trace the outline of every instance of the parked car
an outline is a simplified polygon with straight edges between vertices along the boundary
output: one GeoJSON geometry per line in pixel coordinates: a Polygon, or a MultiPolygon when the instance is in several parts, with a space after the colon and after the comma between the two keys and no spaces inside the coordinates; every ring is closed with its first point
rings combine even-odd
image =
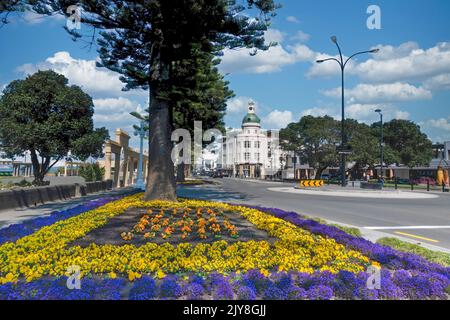
{"type": "Polygon", "coordinates": [[[417,185],[425,185],[429,184],[431,186],[436,186],[437,184],[436,180],[432,178],[428,177],[423,177],[416,179],[412,180],[413,183],[417,185]]]}
{"type": "MultiPolygon", "coordinates": [[[[407,179],[397,179],[397,184],[402,185],[409,185],[411,184],[411,180],[407,179]]],[[[395,183],[395,181],[392,182],[395,183]]]]}
{"type": "Polygon", "coordinates": [[[211,173],[210,177],[213,178],[223,178],[224,176],[223,172],[221,171],[215,171],[211,173]]]}

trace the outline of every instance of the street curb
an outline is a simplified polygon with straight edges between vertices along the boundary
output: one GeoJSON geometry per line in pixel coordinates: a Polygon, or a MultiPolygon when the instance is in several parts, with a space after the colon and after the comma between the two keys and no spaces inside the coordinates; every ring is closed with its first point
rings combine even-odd
{"type": "MultiPolygon", "coordinates": [[[[361,237],[371,242],[376,243],[379,239],[386,238],[395,238],[402,241],[423,247],[423,248],[428,249],[433,251],[442,252],[450,254],[450,249],[445,248],[430,244],[416,241],[405,237],[380,231],[365,229],[365,228],[347,224],[342,223],[326,219],[319,218],[329,224],[331,224],[357,229],[361,232],[361,237]]],[[[315,218],[310,215],[304,213],[300,213],[300,215],[305,215],[310,218],[315,218]]]]}

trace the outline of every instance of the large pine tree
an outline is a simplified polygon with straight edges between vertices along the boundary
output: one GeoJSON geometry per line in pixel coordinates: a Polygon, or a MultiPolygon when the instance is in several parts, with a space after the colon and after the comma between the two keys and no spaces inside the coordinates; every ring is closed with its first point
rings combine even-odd
{"type": "MultiPolygon", "coordinates": [[[[176,200],[176,186],[174,176],[174,167],[171,157],[172,144],[171,139],[173,106],[168,95],[174,84],[174,70],[179,62],[189,57],[194,49],[200,48],[203,52],[209,53],[226,48],[252,48],[266,51],[269,47],[264,40],[264,34],[277,7],[273,0],[244,0],[240,1],[218,0],[139,0],[135,1],[105,0],[83,0],[79,1],[57,0],[41,0],[32,8],[39,13],[50,14],[57,11],[65,13],[68,6],[77,3],[82,9],[82,23],[100,29],[99,50],[102,66],[122,74],[121,80],[125,83],[125,90],[138,88],[149,89],[150,101],[149,175],[145,198],[148,200],[157,199],[176,200]]],[[[78,37],[77,30],[71,30],[72,35],[78,37]]]]}

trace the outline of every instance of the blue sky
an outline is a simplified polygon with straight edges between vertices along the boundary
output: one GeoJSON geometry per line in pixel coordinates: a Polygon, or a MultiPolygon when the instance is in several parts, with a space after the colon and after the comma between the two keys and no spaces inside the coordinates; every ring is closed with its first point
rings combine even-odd
{"type": "MultiPolygon", "coordinates": [[[[335,1],[328,0],[320,1],[281,0],[282,6],[267,35],[267,39],[277,41],[280,45],[251,58],[245,50],[225,52],[221,69],[227,76],[237,96],[229,102],[229,111],[226,118],[227,126],[238,127],[246,111],[246,102],[252,98],[256,103],[265,128],[280,128],[306,114],[338,116],[340,108],[339,89],[340,84],[339,71],[334,62],[321,65],[314,64],[315,59],[335,56],[338,50],[330,40],[331,35],[337,36],[345,55],[377,47],[381,49],[380,54],[362,56],[349,65],[347,72],[347,116],[370,123],[378,120],[373,110],[379,107],[383,109],[388,120],[394,118],[410,119],[419,123],[433,141],[450,140],[450,18],[450,0],[408,0],[369,1],[357,0],[335,1]],[[366,12],[369,5],[378,5],[381,10],[381,30],[369,30],[365,24],[369,16],[366,12]]],[[[21,78],[39,69],[53,69],[66,75],[72,83],[80,85],[93,96],[96,107],[95,122],[97,126],[105,126],[112,130],[119,127],[131,131],[133,120],[128,114],[139,106],[144,107],[147,100],[145,92],[124,93],[120,91],[121,84],[117,75],[107,70],[95,68],[96,48],[87,48],[84,43],[73,42],[62,28],[65,23],[63,18],[41,18],[28,14],[15,18],[12,23],[0,29],[0,88],[13,79],[21,78]]]]}

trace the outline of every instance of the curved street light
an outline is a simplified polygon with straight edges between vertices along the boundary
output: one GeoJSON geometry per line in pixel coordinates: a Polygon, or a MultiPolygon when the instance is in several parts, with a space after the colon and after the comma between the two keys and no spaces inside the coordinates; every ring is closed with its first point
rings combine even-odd
{"type": "Polygon", "coordinates": [[[341,144],[339,152],[341,156],[341,163],[340,167],[341,173],[341,183],[342,187],[346,187],[347,183],[345,172],[346,162],[346,156],[349,152],[346,144],[347,144],[345,132],[345,69],[349,61],[356,56],[368,53],[376,53],[380,51],[379,49],[375,49],[364,51],[358,52],[352,55],[344,61],[344,58],[336,36],[332,36],[331,41],[337,46],[339,53],[339,59],[335,58],[331,58],[318,60],[316,62],[320,64],[329,61],[334,61],[338,63],[341,69],[342,97],[342,110],[341,114],[342,118],[341,123],[341,144]]]}

